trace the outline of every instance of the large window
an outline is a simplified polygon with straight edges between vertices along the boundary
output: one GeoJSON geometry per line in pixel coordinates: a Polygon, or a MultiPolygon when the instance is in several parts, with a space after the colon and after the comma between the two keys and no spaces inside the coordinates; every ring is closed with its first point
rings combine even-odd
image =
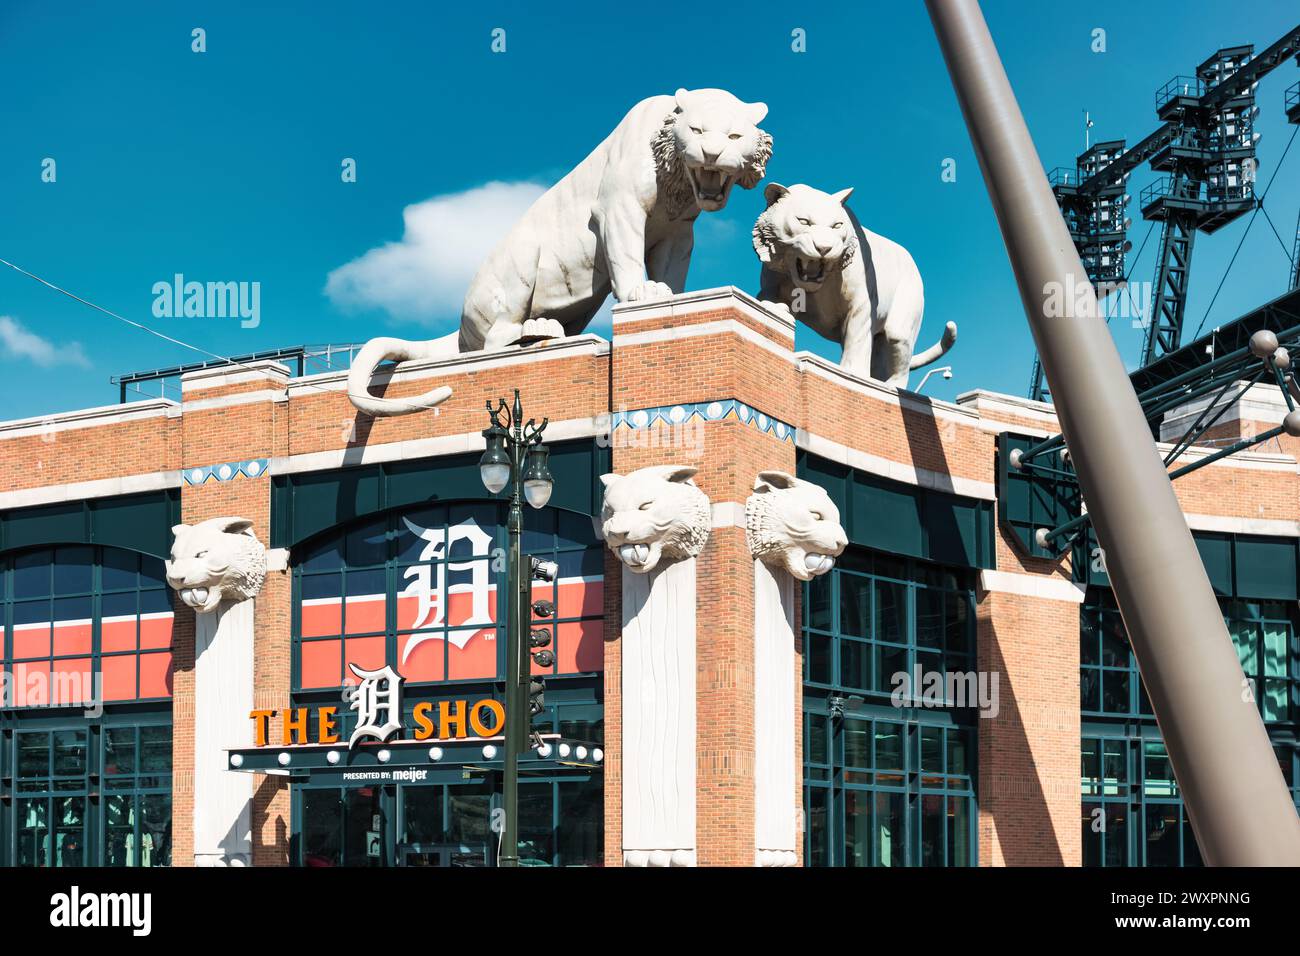
{"type": "MultiPolygon", "coordinates": [[[[505,506],[490,502],[423,506],[392,512],[315,537],[294,551],[293,692],[295,705],[338,701],[338,687],[357,682],[351,668],[378,669],[390,664],[404,679],[405,726],[412,726],[412,710],[419,702],[501,695],[505,667],[504,628],[507,578],[505,506]]],[[[294,862],[304,866],[494,866],[498,838],[491,826],[491,812],[500,808],[501,772],[493,757],[468,764],[430,767],[424,783],[354,786],[325,770],[294,786],[294,862]]],[[[555,664],[544,670],[535,664],[532,672],[546,676],[544,710],[529,722],[534,730],[597,746],[603,744],[604,553],[590,516],[551,508],[527,511],[521,544],[524,554],[556,564],[556,581],[533,583],[532,600],[553,602],[556,615],[534,621],[551,632],[555,664]]],[[[553,760],[526,772],[520,782],[520,856],[525,865],[589,866],[603,864],[603,777],[602,772],[553,760]]],[[[338,711],[337,733],[347,741],[357,715],[345,707],[338,711]]]]}
{"type": "Polygon", "coordinates": [[[0,859],[7,865],[40,867],[101,866],[169,866],[171,861],[171,793],[172,739],[169,713],[152,710],[90,720],[78,714],[62,718],[7,721],[3,734],[3,755],[0,761],[0,832],[5,838],[0,859]]]}
{"type": "MultiPolygon", "coordinates": [[[[1092,587],[1081,610],[1080,685],[1084,727],[1081,756],[1083,864],[1089,866],[1199,866],[1201,859],[1161,735],[1156,725],[1120,615],[1109,590],[1092,587]]],[[[1300,672],[1300,647],[1297,642],[1297,610],[1294,602],[1220,598],[1221,609],[1248,683],[1242,690],[1253,698],[1269,730],[1283,772],[1298,805],[1296,723],[1300,700],[1296,682],[1300,672]]]]}
{"type": "MultiPolygon", "coordinates": [[[[1294,724],[1300,711],[1300,641],[1297,637],[1298,615],[1295,602],[1220,599],[1223,614],[1249,686],[1242,689],[1253,697],[1265,722],[1294,724]]],[[[1085,716],[1114,717],[1152,717],[1152,709],[1139,679],[1137,667],[1120,614],[1109,591],[1091,589],[1081,612],[1080,641],[1080,675],[1081,707],[1085,716]]]]}
{"type": "Polygon", "coordinates": [[[16,708],[81,704],[97,699],[107,702],[171,698],[172,691],[172,607],[162,560],[132,551],[93,546],[68,546],[24,551],[0,559],[0,595],[3,599],[4,627],[3,668],[7,676],[4,706],[16,708]]]}
{"type": "MultiPolygon", "coordinates": [[[[504,672],[504,651],[497,626],[503,615],[506,566],[501,505],[431,506],[384,517],[307,544],[295,567],[294,689],[336,688],[354,679],[348,665],[371,669],[389,664],[410,683],[495,680],[504,672]]],[[[535,512],[528,510],[522,544],[525,553],[555,562],[560,570],[556,582],[534,584],[533,600],[550,599],[558,612],[551,622],[556,660],[550,674],[594,673],[603,670],[603,556],[590,517],[552,509],[535,512]]]]}
{"type": "MultiPolygon", "coordinates": [[[[464,773],[472,779],[424,784],[352,787],[310,786],[299,790],[297,812],[302,822],[297,840],[296,863],[311,867],[373,867],[386,866],[481,867],[494,865],[497,840],[492,828],[492,812],[500,810],[499,781],[491,774],[464,773]]],[[[579,774],[522,779],[519,786],[519,847],[521,866],[599,866],[603,864],[603,795],[598,775],[579,774]]]]}
{"type": "Polygon", "coordinates": [[[956,699],[951,690],[978,686],[967,681],[949,682],[947,676],[971,676],[975,654],[974,592],[968,574],[860,549],[849,549],[833,571],[805,587],[804,624],[806,863],[825,866],[976,866],[975,699],[956,699]],[[944,675],[944,693],[937,699],[922,700],[925,676],[944,675]]]}

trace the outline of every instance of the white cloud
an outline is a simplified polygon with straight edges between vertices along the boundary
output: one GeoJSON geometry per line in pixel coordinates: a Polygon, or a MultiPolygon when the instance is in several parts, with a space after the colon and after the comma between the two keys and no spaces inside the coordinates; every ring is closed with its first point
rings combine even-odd
{"type": "Polygon", "coordinates": [[[459,317],[464,295],[482,260],[547,187],[533,182],[492,182],[460,193],[436,196],[403,209],[404,232],[401,240],[376,247],[329,273],[325,292],[335,304],[348,309],[380,307],[396,318],[431,320],[459,317]]]}
{"type": "Polygon", "coordinates": [[[90,368],[91,364],[86,356],[80,343],[75,341],[62,345],[58,345],[29,330],[16,320],[8,316],[0,315],[0,358],[28,360],[41,368],[64,364],[90,368]]]}

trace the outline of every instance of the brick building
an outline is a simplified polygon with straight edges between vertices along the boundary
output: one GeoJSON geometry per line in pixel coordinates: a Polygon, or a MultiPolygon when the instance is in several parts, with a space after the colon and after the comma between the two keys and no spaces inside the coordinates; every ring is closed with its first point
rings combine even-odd
{"type": "MultiPolygon", "coordinates": [[[[454,392],[436,411],[372,420],[348,403],[344,372],[296,376],[270,360],[185,373],[180,401],[148,400],[0,423],[0,590],[6,699],[0,715],[0,864],[15,865],[251,863],[255,865],[480,865],[492,863],[500,777],[490,705],[502,693],[505,511],[478,479],[486,403],[520,389],[528,416],[545,417],[555,491],[547,508],[527,513],[525,552],[556,562],[558,577],[533,589],[557,604],[541,729],[556,745],[525,760],[521,788],[521,855],[539,865],[796,862],[805,865],[1193,864],[1198,854],[1108,586],[1101,554],[1087,541],[1063,559],[1030,557],[1015,539],[1016,507],[998,470],[998,444],[1056,433],[1051,405],[975,390],[948,404],[857,377],[795,346],[793,324],[732,288],[616,307],[611,341],[590,334],[522,349],[412,364],[387,377],[387,396],[417,395],[435,380],[454,392]],[[667,710],[643,693],[657,664],[625,659],[627,574],[600,537],[601,476],[665,464],[690,466],[711,510],[708,540],[694,562],[694,662],[667,710]],[[744,510],[760,471],[793,473],[828,492],[850,542],[832,570],[793,590],[792,666],[774,690],[755,636],[765,625],[744,510]],[[267,577],[252,605],[250,658],[201,690],[203,623],[164,578],[175,525],[241,516],[267,550],[267,577]],[[393,740],[347,744],[356,720],[343,695],[355,668],[393,668],[402,678],[402,732],[393,740]],[[959,707],[897,692],[897,675],[968,675],[979,694],[959,707]],[[202,836],[218,782],[245,785],[249,809],[226,843],[202,836]],[[657,832],[656,782],[670,777],[692,792],[671,795],[680,833],[661,859],[636,834],[657,832]],[[413,743],[419,713],[438,716],[438,731],[413,743]],[[775,818],[792,821],[792,841],[764,835],[775,818]],[[336,718],[338,744],[318,718],[336,718]]],[[[1296,440],[1285,438],[1194,472],[1175,483],[1289,783],[1297,785],[1297,547],[1300,531],[1296,440]]],[[[1209,437],[1218,441],[1274,426],[1286,410],[1276,392],[1237,405],[1209,437]]]]}

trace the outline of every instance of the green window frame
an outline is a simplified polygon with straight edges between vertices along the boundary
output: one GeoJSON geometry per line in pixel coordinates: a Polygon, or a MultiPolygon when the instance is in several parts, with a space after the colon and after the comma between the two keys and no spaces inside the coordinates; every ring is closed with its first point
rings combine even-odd
{"type": "MultiPolygon", "coordinates": [[[[460,771],[434,771],[444,779],[429,783],[350,787],[312,783],[294,788],[292,861],[296,866],[384,866],[427,862],[435,850],[451,853],[453,866],[492,866],[497,839],[491,828],[491,814],[500,808],[500,782],[495,773],[484,773],[472,780],[460,771]],[[362,833],[378,836],[370,854],[362,833]],[[362,814],[348,813],[349,803],[362,803],[362,814]],[[379,830],[371,829],[378,817],[379,830]]],[[[519,784],[519,848],[522,866],[602,866],[604,849],[602,776],[590,772],[525,777],[519,784]]]]}
{"type": "Polygon", "coordinates": [[[71,715],[6,717],[0,742],[0,864],[19,867],[132,866],[171,866],[172,728],[170,710],[162,711],[156,705],[87,719],[79,712],[71,715]]]}
{"type": "Polygon", "coordinates": [[[22,709],[87,703],[94,696],[111,703],[168,700],[172,695],[174,611],[162,559],[149,554],[113,547],[77,544],[40,547],[0,555],[0,623],[3,627],[0,667],[10,676],[1,707],[22,709]]]}
{"type": "MultiPolygon", "coordinates": [[[[1249,686],[1242,689],[1251,693],[1266,724],[1295,725],[1300,715],[1300,614],[1294,602],[1220,598],[1220,606],[1249,686]]],[[[1080,612],[1080,687],[1081,711],[1085,717],[1154,718],[1119,611],[1109,590],[1090,589],[1080,612]]]]}
{"type": "Polygon", "coordinates": [[[854,547],[841,556],[835,569],[805,585],[803,602],[805,814],[805,863],[812,866],[977,866],[977,727],[972,701],[925,701],[914,686],[908,695],[897,674],[972,672],[976,661],[975,585],[970,573],[854,547]]]}
{"type": "MultiPolygon", "coordinates": [[[[423,572],[433,579],[445,574],[449,593],[456,573],[465,573],[464,565],[471,563],[486,565],[496,591],[496,672],[457,674],[449,649],[456,627],[420,627],[419,634],[440,634],[441,668],[433,678],[408,680],[408,685],[432,686],[498,680],[504,673],[504,632],[506,581],[506,505],[496,501],[470,501],[419,505],[392,511],[330,530],[296,547],[293,554],[292,687],[294,694],[326,689],[325,683],[304,683],[305,653],[337,645],[337,671],[345,681],[350,654],[367,642],[382,643],[384,660],[398,666],[401,645],[417,631],[399,625],[397,605],[411,576],[423,572]],[[442,557],[422,560],[404,521],[410,520],[428,529],[444,528],[470,518],[491,538],[491,553],[465,556],[443,547],[442,557]],[[338,629],[323,633],[304,633],[304,602],[337,599],[341,605],[338,629]],[[355,627],[349,623],[349,599],[364,595],[381,595],[384,605],[379,621],[355,627]]],[[[577,608],[561,597],[561,581],[578,577],[604,580],[604,554],[589,515],[552,508],[526,511],[521,543],[524,554],[555,562],[560,578],[549,586],[558,615],[545,621],[557,659],[551,675],[595,674],[603,670],[603,657],[597,660],[589,648],[602,646],[591,635],[604,629],[604,608],[577,608]],[[577,670],[560,670],[571,654],[577,670]]],[[[539,581],[533,588],[534,599],[541,599],[546,586],[539,581]]],[[[459,629],[481,631],[482,627],[459,629]]]]}

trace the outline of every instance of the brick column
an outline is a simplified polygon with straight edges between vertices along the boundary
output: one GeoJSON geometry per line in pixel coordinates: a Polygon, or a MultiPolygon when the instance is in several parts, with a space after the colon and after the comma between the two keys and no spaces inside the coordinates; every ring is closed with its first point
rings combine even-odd
{"type": "Polygon", "coordinates": [[[1061,576],[1015,572],[983,571],[977,607],[979,671],[998,677],[997,714],[979,721],[979,863],[983,866],[1027,865],[1081,866],[1081,837],[1079,654],[1079,608],[1083,592],[1061,576]]]}
{"type": "MultiPolygon", "coordinates": [[[[615,309],[611,369],[614,470],[621,475],[654,464],[692,465],[699,470],[694,480],[713,502],[713,528],[707,545],[697,561],[697,861],[700,866],[754,865],[754,563],[745,541],[744,506],[759,470],[795,471],[794,423],[798,418],[799,391],[793,362],[793,322],[768,312],[735,288],[684,294],[663,302],[626,304],[615,309]]],[[[620,863],[621,770],[617,757],[606,766],[607,863],[620,863]]],[[[606,645],[606,701],[608,750],[616,750],[620,698],[620,642],[612,638],[606,645]]],[[[610,588],[618,588],[618,577],[606,577],[610,588]]],[[[801,701],[793,700],[798,722],[801,701]]]]}
{"type": "MultiPolygon", "coordinates": [[[[270,485],[265,463],[283,453],[288,368],[275,362],[259,362],[235,368],[225,367],[186,374],[182,381],[182,520],[189,524],[224,515],[248,518],[258,540],[267,545],[270,533],[270,485]]],[[[176,796],[173,812],[174,864],[193,865],[194,684],[194,613],[177,600],[177,642],[174,702],[173,786],[176,796]]],[[[289,696],[289,600],[287,571],[271,569],[255,605],[253,695],[256,706],[283,707],[289,696]]],[[[253,864],[288,864],[289,788],[280,778],[259,776],[254,780],[253,864]]]]}

